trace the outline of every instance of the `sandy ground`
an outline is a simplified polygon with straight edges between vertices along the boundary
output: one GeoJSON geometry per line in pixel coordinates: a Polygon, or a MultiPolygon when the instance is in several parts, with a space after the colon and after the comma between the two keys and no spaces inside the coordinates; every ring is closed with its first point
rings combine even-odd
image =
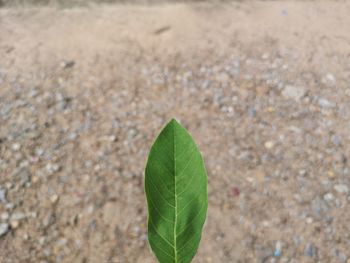
{"type": "Polygon", "coordinates": [[[163,125],[173,116],[182,122],[198,142],[206,161],[209,179],[209,212],[199,252],[193,262],[350,262],[349,157],[350,81],[350,2],[255,1],[251,2],[216,4],[167,4],[147,6],[96,6],[60,9],[52,8],[0,9],[0,262],[133,263],[150,263],[155,261],[147,242],[147,212],[143,187],[144,166],[150,146],[163,125]]]}

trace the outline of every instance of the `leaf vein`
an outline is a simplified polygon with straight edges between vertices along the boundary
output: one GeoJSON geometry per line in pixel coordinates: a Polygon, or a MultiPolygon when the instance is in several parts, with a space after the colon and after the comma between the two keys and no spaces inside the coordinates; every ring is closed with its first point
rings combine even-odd
{"type": "Polygon", "coordinates": [[[169,223],[173,223],[175,222],[163,216],[157,208],[153,201],[152,202],[152,198],[149,198],[150,201],[156,212],[166,221],[171,222],[169,223]]]}
{"type": "Polygon", "coordinates": [[[178,237],[189,227],[187,226],[190,226],[193,221],[201,214],[202,210],[205,206],[205,202],[201,207],[198,213],[193,217],[191,221],[187,223],[183,229],[177,234],[177,238],[178,237]]]}
{"type": "MultiPolygon", "coordinates": [[[[184,155],[186,154],[184,153],[188,153],[189,149],[184,150],[178,157],[177,155],[177,159],[178,159],[184,155]]],[[[195,145],[192,145],[190,148],[190,154],[196,149],[195,145]]]]}
{"type": "Polygon", "coordinates": [[[201,190],[203,189],[201,189],[197,192],[200,194],[198,194],[192,199],[190,199],[192,200],[188,202],[178,213],[179,216],[185,209],[186,208],[195,200],[202,194],[201,190]]]}
{"type": "Polygon", "coordinates": [[[153,221],[150,220],[151,225],[155,231],[158,236],[163,240],[170,246],[172,247],[170,248],[174,248],[173,244],[165,238],[158,232],[156,227],[153,222],[153,221]]]}
{"type": "Polygon", "coordinates": [[[188,186],[189,188],[189,184],[190,186],[192,182],[195,176],[196,175],[192,175],[189,181],[185,187],[184,190],[179,193],[178,196],[179,198],[185,191],[186,193],[188,186]]]}
{"type": "Polygon", "coordinates": [[[162,193],[158,188],[149,177],[149,181],[153,186],[159,193],[160,197],[170,206],[174,208],[176,207],[174,206],[170,203],[170,202],[166,200],[162,193]]]}
{"type": "MultiPolygon", "coordinates": [[[[157,176],[157,178],[159,178],[164,186],[165,186],[168,191],[171,195],[173,195],[175,194],[171,192],[166,184],[163,179],[162,176],[157,176]]],[[[172,173],[163,166],[159,166],[157,167],[162,167],[164,172],[165,169],[165,172],[169,173],[171,175],[172,173]]]]}
{"type": "Polygon", "coordinates": [[[194,235],[184,243],[184,245],[178,250],[178,254],[179,253],[186,247],[189,242],[190,241],[196,237],[196,235],[194,235]]]}
{"type": "Polygon", "coordinates": [[[187,168],[191,162],[195,152],[194,149],[195,151],[195,147],[194,147],[190,154],[190,156],[186,164],[182,170],[179,174],[178,177],[180,177],[184,172],[187,168]]]}

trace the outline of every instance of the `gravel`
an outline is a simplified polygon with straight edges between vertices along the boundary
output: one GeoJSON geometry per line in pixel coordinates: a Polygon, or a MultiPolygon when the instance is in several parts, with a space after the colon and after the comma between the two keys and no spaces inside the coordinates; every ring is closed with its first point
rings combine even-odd
{"type": "Polygon", "coordinates": [[[6,200],[6,195],[7,191],[5,189],[1,189],[0,187],[0,202],[4,203],[8,202],[6,200]]]}
{"type": "Polygon", "coordinates": [[[282,94],[284,97],[294,99],[296,101],[300,101],[300,100],[306,93],[306,92],[305,88],[301,87],[291,86],[292,85],[287,85],[282,92],[282,94]]]}
{"type": "Polygon", "coordinates": [[[348,194],[349,190],[348,186],[344,184],[336,184],[338,185],[334,185],[334,189],[339,193],[344,194],[348,194]]]}
{"type": "Polygon", "coordinates": [[[328,100],[324,98],[320,98],[318,102],[319,106],[323,108],[333,108],[337,105],[335,103],[328,100]]]}
{"type": "MultiPolygon", "coordinates": [[[[340,50],[341,40],[334,45],[326,27],[320,28],[320,41],[304,32],[308,28],[298,24],[294,28],[298,34],[297,41],[286,45],[284,32],[256,31],[255,9],[249,4],[236,4],[242,8],[233,8],[225,14],[213,16],[218,10],[180,6],[176,12],[166,6],[151,13],[148,9],[128,7],[122,13],[117,7],[66,10],[54,12],[39,9],[23,14],[21,10],[1,13],[7,23],[0,23],[0,32],[5,35],[0,40],[0,256],[0,262],[101,262],[150,263],[154,261],[147,242],[147,214],[143,183],[144,167],[149,149],[160,130],[169,119],[175,117],[191,132],[204,156],[209,178],[209,213],[199,251],[193,263],[228,262],[349,262],[350,174],[349,159],[350,148],[349,123],[350,117],[347,50],[340,50]],[[233,17],[251,16],[252,23],[240,30],[227,23],[233,17]],[[185,14],[187,23],[202,27],[184,26],[175,15],[185,14]],[[210,29],[199,35],[195,31],[208,27],[205,21],[210,21],[210,29]],[[46,20],[55,22],[48,28],[41,22],[46,20]],[[246,29],[255,40],[244,39],[246,29]],[[70,41],[64,41],[69,32],[70,41]]],[[[263,8],[266,16],[296,22],[322,9],[329,19],[339,15],[345,20],[349,16],[331,8],[316,7],[308,2],[308,8],[292,2],[287,6],[275,2],[279,9],[263,8]],[[295,16],[301,10],[316,10],[311,13],[295,16]],[[302,6],[291,11],[293,4],[302,6]]],[[[341,39],[338,31],[334,39],[341,39]]]]}
{"type": "Polygon", "coordinates": [[[17,221],[22,220],[26,218],[26,214],[22,212],[14,212],[11,216],[11,220],[15,220],[17,221]]]}
{"type": "Polygon", "coordinates": [[[0,237],[4,236],[7,232],[8,234],[9,229],[9,225],[5,223],[0,223],[0,237]]]}
{"type": "Polygon", "coordinates": [[[309,243],[308,243],[305,248],[305,255],[309,257],[316,257],[317,255],[317,249],[313,244],[309,243]]]}

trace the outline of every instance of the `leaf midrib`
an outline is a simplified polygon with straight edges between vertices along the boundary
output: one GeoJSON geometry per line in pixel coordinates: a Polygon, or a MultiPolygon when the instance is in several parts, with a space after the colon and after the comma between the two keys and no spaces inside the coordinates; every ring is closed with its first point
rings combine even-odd
{"type": "Polygon", "coordinates": [[[177,237],[176,233],[177,219],[177,192],[176,169],[176,146],[175,129],[175,125],[173,122],[173,149],[174,167],[174,196],[175,200],[174,201],[175,206],[175,210],[174,229],[174,251],[174,257],[175,263],[177,263],[177,237]]]}

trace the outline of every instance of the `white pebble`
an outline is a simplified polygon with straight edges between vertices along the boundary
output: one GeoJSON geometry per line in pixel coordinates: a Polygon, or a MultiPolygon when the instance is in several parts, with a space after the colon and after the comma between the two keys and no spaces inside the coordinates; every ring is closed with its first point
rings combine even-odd
{"type": "Polygon", "coordinates": [[[295,101],[299,101],[306,93],[306,91],[303,87],[299,87],[288,85],[283,89],[282,94],[283,96],[287,98],[294,99],[295,101]]]}
{"type": "Polygon", "coordinates": [[[329,72],[326,76],[327,82],[332,85],[334,85],[336,83],[336,79],[334,75],[330,73],[329,72]]]}
{"type": "Polygon", "coordinates": [[[328,193],[323,196],[324,200],[329,202],[334,200],[334,195],[332,193],[328,193]]]}
{"type": "Polygon", "coordinates": [[[270,141],[266,141],[268,142],[265,142],[264,146],[266,147],[264,148],[271,149],[274,147],[274,142],[270,141]]]}
{"type": "Polygon", "coordinates": [[[349,191],[348,185],[347,187],[345,184],[338,184],[334,186],[334,189],[339,193],[343,194],[347,194],[349,191]]]}
{"type": "Polygon", "coordinates": [[[12,144],[12,150],[14,151],[16,151],[20,150],[21,146],[19,143],[16,143],[12,144]]]}
{"type": "Polygon", "coordinates": [[[10,216],[9,213],[5,212],[4,212],[0,215],[0,219],[4,221],[8,220],[10,216]]]}

